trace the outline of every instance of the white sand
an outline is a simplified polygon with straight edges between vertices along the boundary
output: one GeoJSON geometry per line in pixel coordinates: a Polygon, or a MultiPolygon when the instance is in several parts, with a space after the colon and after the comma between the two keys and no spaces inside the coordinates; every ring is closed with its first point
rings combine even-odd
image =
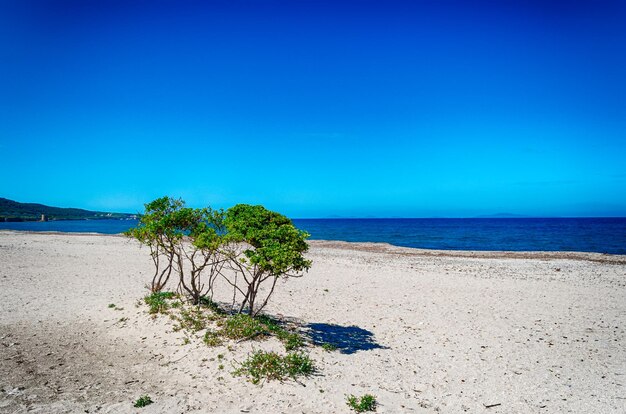
{"type": "Polygon", "coordinates": [[[183,345],[184,333],[172,331],[172,323],[165,317],[152,320],[144,307],[134,306],[144,294],[152,269],[147,250],[126,239],[115,236],[40,234],[0,232],[0,413],[98,412],[103,413],[211,412],[222,413],[348,413],[345,394],[375,393],[380,403],[378,412],[579,413],[626,413],[626,257],[591,254],[519,254],[449,253],[397,248],[384,245],[312,242],[313,269],[304,277],[281,284],[267,311],[309,325],[318,339],[345,343],[344,351],[328,353],[316,346],[309,349],[320,371],[300,384],[271,382],[259,387],[229,374],[235,361],[241,361],[251,349],[282,349],[276,341],[235,343],[233,352],[222,346],[211,349],[194,337],[190,345],[183,345]],[[139,411],[131,403],[143,394],[151,395],[155,403],[139,411]],[[220,370],[217,354],[224,354],[224,370],[220,370]],[[107,308],[111,302],[124,310],[107,308]]]}

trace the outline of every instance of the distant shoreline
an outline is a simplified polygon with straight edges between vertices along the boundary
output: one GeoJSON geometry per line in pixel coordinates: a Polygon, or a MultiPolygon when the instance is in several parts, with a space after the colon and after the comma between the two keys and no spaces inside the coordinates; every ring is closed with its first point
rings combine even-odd
{"type": "MultiPolygon", "coordinates": [[[[571,251],[528,251],[484,250],[431,249],[399,246],[384,242],[356,242],[336,240],[309,239],[308,244],[313,247],[341,250],[357,251],[392,255],[397,256],[468,258],[497,259],[563,260],[571,260],[588,261],[609,264],[626,264],[626,254],[571,251]]],[[[28,230],[22,230],[0,229],[0,235],[7,234],[21,234],[63,236],[79,236],[126,237],[123,233],[109,234],[93,232],[32,231],[28,230]]]]}
{"type": "Polygon", "coordinates": [[[44,220],[36,219],[15,218],[11,218],[11,220],[4,219],[0,221],[0,223],[26,223],[49,222],[74,221],[100,221],[105,220],[124,221],[137,220],[137,218],[125,217],[119,217],[121,218],[113,217],[95,217],[91,218],[57,218],[44,220]]]}

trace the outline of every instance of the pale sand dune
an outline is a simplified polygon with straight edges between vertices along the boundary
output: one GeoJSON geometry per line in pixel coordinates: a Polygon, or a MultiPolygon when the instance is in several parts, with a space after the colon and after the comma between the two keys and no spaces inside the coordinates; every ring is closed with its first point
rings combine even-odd
{"type": "MultiPolygon", "coordinates": [[[[267,383],[260,387],[231,376],[232,364],[256,348],[282,350],[277,341],[239,343],[231,353],[226,347],[208,348],[198,338],[183,346],[184,333],[174,332],[166,316],[153,320],[136,303],[143,295],[152,269],[147,250],[120,236],[0,233],[0,413],[28,412],[171,413],[194,412],[239,413],[348,413],[344,395],[372,393],[378,397],[380,413],[476,412],[481,413],[626,413],[626,261],[624,257],[588,254],[524,254],[420,251],[375,244],[311,242],[312,270],[304,277],[281,284],[267,312],[301,322],[318,339],[344,343],[342,352],[327,353],[316,346],[309,349],[319,368],[319,374],[298,383],[267,383]],[[157,402],[141,410],[132,408],[132,401],[146,392],[157,402]],[[224,371],[218,368],[217,354],[225,354],[224,371]],[[108,309],[111,302],[124,310],[108,309]]],[[[228,292],[218,292],[218,299],[228,300],[228,292]]]]}

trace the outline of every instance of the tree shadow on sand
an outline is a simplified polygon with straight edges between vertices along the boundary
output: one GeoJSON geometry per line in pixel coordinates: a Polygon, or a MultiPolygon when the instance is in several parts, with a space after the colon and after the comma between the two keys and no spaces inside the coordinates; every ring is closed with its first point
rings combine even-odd
{"type": "Polygon", "coordinates": [[[389,349],[386,347],[382,346],[375,341],[373,333],[369,331],[356,326],[342,326],[333,324],[317,323],[311,323],[303,326],[303,333],[316,345],[330,344],[337,348],[338,351],[344,354],[352,354],[358,351],[364,351],[376,349],[389,349]]]}

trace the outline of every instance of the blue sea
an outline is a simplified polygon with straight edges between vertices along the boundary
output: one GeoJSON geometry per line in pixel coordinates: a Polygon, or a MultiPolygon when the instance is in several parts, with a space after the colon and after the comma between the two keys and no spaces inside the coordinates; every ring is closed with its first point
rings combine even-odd
{"type": "MultiPolygon", "coordinates": [[[[311,234],[311,239],[336,240],[356,242],[384,242],[399,246],[433,249],[454,250],[466,250],[551,251],[572,251],[626,254],[626,218],[487,218],[455,219],[444,218],[440,219],[294,219],[295,225],[311,234]]],[[[137,223],[133,220],[84,220],[79,221],[24,222],[12,223],[0,222],[0,229],[33,231],[88,232],[111,234],[123,232],[137,223]]]]}

